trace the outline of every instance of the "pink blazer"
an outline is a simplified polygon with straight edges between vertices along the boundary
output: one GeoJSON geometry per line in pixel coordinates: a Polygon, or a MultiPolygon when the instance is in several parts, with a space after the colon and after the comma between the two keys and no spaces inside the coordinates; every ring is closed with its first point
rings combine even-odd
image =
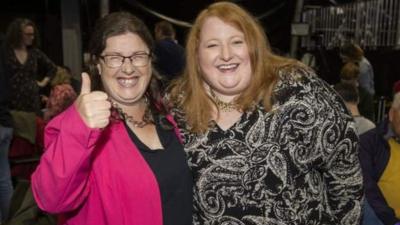
{"type": "Polygon", "coordinates": [[[32,177],[32,188],[34,196],[40,208],[47,212],[61,214],[64,219],[61,223],[67,225],[83,224],[90,225],[116,224],[121,225],[162,225],[162,212],[160,192],[155,176],[137,148],[132,142],[122,122],[113,122],[103,130],[87,128],[73,105],[52,120],[45,129],[45,151],[37,168],[32,177]]]}

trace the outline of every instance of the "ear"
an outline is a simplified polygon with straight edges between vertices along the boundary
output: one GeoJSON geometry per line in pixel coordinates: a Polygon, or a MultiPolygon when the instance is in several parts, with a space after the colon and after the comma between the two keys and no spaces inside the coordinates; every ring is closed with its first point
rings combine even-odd
{"type": "Polygon", "coordinates": [[[100,63],[99,62],[96,66],[98,70],[100,76],[102,73],[102,71],[100,63]]]}
{"type": "Polygon", "coordinates": [[[388,113],[389,122],[392,122],[393,121],[393,117],[395,112],[394,113],[394,109],[395,108],[391,107],[388,113]]]}

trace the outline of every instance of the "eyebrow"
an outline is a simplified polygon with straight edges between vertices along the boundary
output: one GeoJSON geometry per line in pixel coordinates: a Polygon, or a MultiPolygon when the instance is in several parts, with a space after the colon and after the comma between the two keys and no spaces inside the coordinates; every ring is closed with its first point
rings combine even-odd
{"type": "MultiPolygon", "coordinates": [[[[146,54],[150,54],[149,52],[145,51],[137,51],[135,52],[134,52],[130,55],[129,56],[137,55],[146,54]]],[[[118,52],[104,52],[104,55],[113,55],[124,56],[124,55],[118,52]]]]}

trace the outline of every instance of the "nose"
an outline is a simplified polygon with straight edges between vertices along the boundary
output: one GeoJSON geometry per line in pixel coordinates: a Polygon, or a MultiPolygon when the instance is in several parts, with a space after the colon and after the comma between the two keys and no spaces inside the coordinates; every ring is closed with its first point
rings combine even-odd
{"type": "Polygon", "coordinates": [[[225,44],[222,47],[221,52],[222,50],[221,55],[222,60],[226,61],[230,61],[228,60],[232,59],[232,54],[231,47],[229,45],[225,44]]]}
{"type": "Polygon", "coordinates": [[[130,58],[124,58],[123,61],[123,63],[121,67],[121,71],[127,74],[130,74],[134,72],[135,71],[135,67],[134,67],[130,58]]]}

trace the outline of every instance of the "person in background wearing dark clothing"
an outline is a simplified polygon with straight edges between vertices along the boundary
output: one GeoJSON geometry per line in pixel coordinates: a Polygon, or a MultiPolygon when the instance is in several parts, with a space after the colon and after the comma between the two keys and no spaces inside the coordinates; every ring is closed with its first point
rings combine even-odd
{"type": "Polygon", "coordinates": [[[10,96],[8,78],[7,80],[4,64],[4,60],[3,49],[0,49],[0,224],[7,219],[8,215],[9,207],[13,191],[8,157],[9,147],[12,137],[13,132],[12,123],[12,118],[9,111],[9,102],[10,96]]]}
{"type": "Polygon", "coordinates": [[[375,128],[361,135],[360,140],[360,160],[364,177],[366,196],[367,200],[381,221],[386,225],[400,225],[400,150],[400,91],[394,95],[392,104],[390,109],[388,118],[381,123],[375,128]]]}
{"type": "Polygon", "coordinates": [[[5,65],[7,69],[10,82],[11,102],[10,109],[15,110],[29,112],[34,112],[40,116],[41,114],[41,101],[39,93],[40,89],[48,85],[50,81],[56,72],[56,65],[41,51],[37,48],[38,42],[38,33],[35,25],[31,20],[24,18],[16,18],[8,27],[5,40],[5,65]]]}
{"type": "Polygon", "coordinates": [[[163,78],[165,84],[167,84],[173,79],[182,73],[185,65],[185,51],[183,47],[179,45],[175,37],[176,34],[172,24],[166,21],[160,21],[155,26],[155,36],[156,42],[154,50],[155,57],[155,67],[163,78]]]}
{"type": "Polygon", "coordinates": [[[376,95],[375,94],[374,77],[374,73],[373,68],[371,64],[364,55],[364,51],[362,50],[360,46],[354,43],[349,42],[340,47],[340,56],[343,62],[345,63],[350,62],[357,63],[360,69],[360,74],[358,78],[359,85],[368,91],[368,93],[372,96],[376,95]]]}
{"type": "Polygon", "coordinates": [[[375,116],[373,96],[364,88],[360,85],[359,84],[360,69],[357,63],[351,62],[347,62],[342,68],[340,74],[340,82],[343,83],[348,83],[356,86],[358,90],[359,99],[358,103],[358,107],[360,114],[361,115],[372,121],[375,121],[375,116]]]}

